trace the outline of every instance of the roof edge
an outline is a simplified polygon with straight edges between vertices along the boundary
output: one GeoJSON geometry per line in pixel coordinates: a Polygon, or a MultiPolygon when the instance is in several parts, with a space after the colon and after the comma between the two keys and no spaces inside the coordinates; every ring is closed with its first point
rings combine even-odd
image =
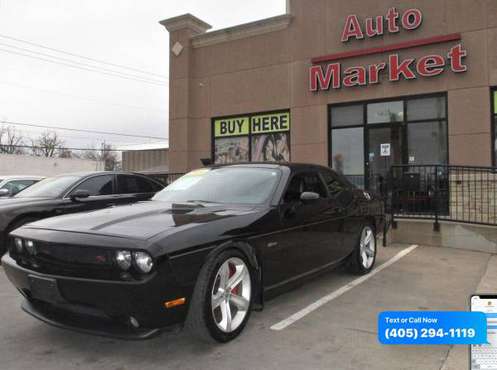
{"type": "Polygon", "coordinates": [[[256,21],[243,24],[202,34],[196,35],[191,38],[193,48],[198,48],[234,40],[246,38],[286,29],[290,24],[293,17],[289,13],[256,21]]]}
{"type": "Polygon", "coordinates": [[[191,14],[187,13],[182,15],[162,20],[163,21],[158,22],[165,27],[170,33],[182,29],[190,29],[197,33],[202,34],[208,30],[212,28],[212,26],[191,14]]]}

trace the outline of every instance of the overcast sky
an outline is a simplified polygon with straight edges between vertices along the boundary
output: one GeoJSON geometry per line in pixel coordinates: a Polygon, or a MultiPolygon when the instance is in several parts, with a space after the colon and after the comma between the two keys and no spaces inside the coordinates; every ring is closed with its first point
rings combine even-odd
{"type": "MultiPolygon", "coordinates": [[[[168,33],[158,22],[163,19],[189,12],[212,25],[214,30],[285,13],[285,0],[184,0],[180,1],[154,0],[0,0],[0,121],[42,124],[72,128],[81,128],[158,137],[168,137],[168,33]],[[33,43],[98,60],[133,68],[133,70],[95,62],[35,46],[25,42],[33,43]],[[98,69],[99,73],[81,68],[98,69]],[[57,65],[42,59],[57,61],[57,65]],[[73,68],[75,61],[80,68],[73,68]],[[131,80],[137,77],[142,81],[131,80]],[[145,74],[136,70],[150,72],[145,74]]],[[[86,147],[99,144],[102,139],[117,145],[158,141],[138,138],[83,134],[60,131],[67,146],[86,147]]],[[[36,137],[44,130],[17,126],[24,136],[36,137]]]]}

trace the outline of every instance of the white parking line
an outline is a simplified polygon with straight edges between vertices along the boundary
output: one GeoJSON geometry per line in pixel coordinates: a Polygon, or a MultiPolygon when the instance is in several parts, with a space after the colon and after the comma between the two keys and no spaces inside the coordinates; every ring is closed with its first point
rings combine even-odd
{"type": "Polygon", "coordinates": [[[417,245],[411,245],[411,246],[399,252],[393,257],[372,271],[368,274],[354,280],[342,287],[321,298],[318,300],[287,318],[271,326],[270,329],[278,331],[286,328],[322,306],[336,298],[337,298],[353,288],[359,285],[399,260],[411,252],[419,246],[417,245]]]}

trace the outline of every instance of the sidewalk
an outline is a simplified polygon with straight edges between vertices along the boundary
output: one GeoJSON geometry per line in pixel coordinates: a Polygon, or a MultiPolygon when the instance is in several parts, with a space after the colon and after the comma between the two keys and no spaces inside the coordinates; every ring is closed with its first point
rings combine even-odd
{"type": "MultiPolygon", "coordinates": [[[[459,370],[468,368],[469,360],[469,353],[468,346],[452,346],[444,363],[441,370],[459,370]]],[[[486,271],[481,280],[475,293],[497,293],[497,255],[492,255],[489,260],[486,271]]]]}

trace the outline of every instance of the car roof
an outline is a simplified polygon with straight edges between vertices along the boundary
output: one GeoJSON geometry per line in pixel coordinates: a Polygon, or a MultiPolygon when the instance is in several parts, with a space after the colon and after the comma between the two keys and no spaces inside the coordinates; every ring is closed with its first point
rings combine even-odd
{"type": "Polygon", "coordinates": [[[85,172],[78,172],[66,173],[53,176],[52,177],[73,176],[78,176],[82,178],[97,175],[103,175],[107,174],[112,175],[118,174],[131,175],[146,176],[142,174],[138,173],[123,171],[89,171],[85,172]]]}
{"type": "Polygon", "coordinates": [[[293,162],[244,162],[242,163],[234,163],[230,164],[214,165],[208,167],[211,168],[237,167],[258,168],[273,168],[285,167],[290,169],[294,171],[300,170],[313,169],[323,169],[332,170],[328,167],[317,164],[293,162]]]}
{"type": "Polygon", "coordinates": [[[0,174],[0,177],[1,181],[10,180],[14,180],[18,179],[21,180],[25,179],[30,180],[37,180],[42,179],[45,177],[43,176],[39,176],[21,175],[15,175],[1,176],[0,174]]]}

